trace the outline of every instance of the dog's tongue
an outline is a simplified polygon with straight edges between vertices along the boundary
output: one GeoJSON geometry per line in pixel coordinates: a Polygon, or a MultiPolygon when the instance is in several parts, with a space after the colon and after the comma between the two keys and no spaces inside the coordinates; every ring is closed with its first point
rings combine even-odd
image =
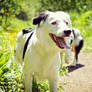
{"type": "Polygon", "coordinates": [[[56,37],[57,43],[57,45],[61,48],[71,49],[71,47],[67,45],[63,37],[56,37]]]}

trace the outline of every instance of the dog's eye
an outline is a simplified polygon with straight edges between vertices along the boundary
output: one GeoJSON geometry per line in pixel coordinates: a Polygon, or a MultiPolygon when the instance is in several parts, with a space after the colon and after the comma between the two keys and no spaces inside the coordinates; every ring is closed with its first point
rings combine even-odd
{"type": "Polygon", "coordinates": [[[55,25],[58,23],[55,21],[50,24],[55,25]]]}
{"type": "Polygon", "coordinates": [[[64,20],[64,21],[66,24],[67,26],[68,24],[68,22],[64,20]]]}

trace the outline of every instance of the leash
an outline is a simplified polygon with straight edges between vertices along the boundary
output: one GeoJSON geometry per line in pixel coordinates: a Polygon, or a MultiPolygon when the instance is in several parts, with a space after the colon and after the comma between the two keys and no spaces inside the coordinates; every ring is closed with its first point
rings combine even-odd
{"type": "MultiPolygon", "coordinates": [[[[31,33],[26,42],[24,46],[23,55],[22,57],[24,61],[24,58],[28,45],[31,38],[34,32],[33,33],[32,28],[30,32],[32,32],[31,33]]],[[[25,32],[28,33],[29,33],[29,32],[25,32]]],[[[28,29],[28,31],[29,31],[29,30],[28,29]]]]}

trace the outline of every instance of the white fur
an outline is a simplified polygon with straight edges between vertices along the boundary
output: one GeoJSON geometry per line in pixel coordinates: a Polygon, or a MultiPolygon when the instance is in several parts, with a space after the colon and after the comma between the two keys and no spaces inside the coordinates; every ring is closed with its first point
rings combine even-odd
{"type": "Polygon", "coordinates": [[[74,46],[78,46],[81,39],[82,41],[83,38],[79,30],[75,28],[73,28],[76,38],[75,37],[75,40],[73,36],[73,41],[72,45],[74,46]]]}
{"type": "Polygon", "coordinates": [[[49,33],[52,33],[56,35],[57,36],[63,36],[64,34],[64,30],[71,30],[71,27],[69,15],[63,12],[54,12],[46,11],[46,14],[49,14],[45,22],[41,22],[40,27],[36,27],[30,41],[29,40],[29,45],[28,45],[26,53],[24,59],[24,61],[23,60],[22,58],[24,45],[26,41],[30,34],[30,33],[22,35],[24,34],[21,32],[19,33],[17,38],[16,47],[15,58],[17,58],[20,64],[21,63],[22,65],[23,61],[24,63],[23,69],[24,77],[26,92],[32,92],[32,75],[37,76],[38,80],[48,79],[50,84],[50,92],[57,92],[57,88],[59,76],[59,71],[61,62],[60,55],[60,51],[62,51],[53,41],[49,35],[49,33]],[[56,25],[52,25],[50,24],[54,21],[57,21],[58,24],[56,25]],[[66,25],[65,21],[69,22],[69,25],[66,25]],[[62,15],[61,17],[59,13],[62,13],[62,15]]]}

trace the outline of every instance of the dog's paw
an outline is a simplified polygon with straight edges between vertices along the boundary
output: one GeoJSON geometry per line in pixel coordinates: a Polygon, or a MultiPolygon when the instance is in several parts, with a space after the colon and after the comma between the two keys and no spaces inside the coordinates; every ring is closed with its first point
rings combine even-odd
{"type": "Polygon", "coordinates": [[[76,66],[78,64],[71,64],[71,66],[76,66]]]}
{"type": "Polygon", "coordinates": [[[77,65],[77,61],[75,59],[74,62],[73,61],[72,66],[76,66],[77,65]]]}

